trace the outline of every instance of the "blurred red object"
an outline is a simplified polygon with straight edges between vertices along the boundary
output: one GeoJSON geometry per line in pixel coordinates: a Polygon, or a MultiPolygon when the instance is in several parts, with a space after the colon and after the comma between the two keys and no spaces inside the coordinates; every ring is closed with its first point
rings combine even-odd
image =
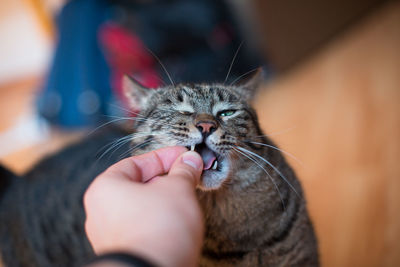
{"type": "Polygon", "coordinates": [[[126,74],[134,78],[144,86],[150,88],[156,88],[161,85],[159,75],[156,69],[156,62],[152,54],[148,51],[140,38],[133,33],[114,23],[109,23],[109,22],[101,26],[99,33],[99,39],[104,49],[106,58],[111,68],[112,75],[111,82],[113,89],[120,98],[125,101],[121,86],[122,77],[126,74]]]}

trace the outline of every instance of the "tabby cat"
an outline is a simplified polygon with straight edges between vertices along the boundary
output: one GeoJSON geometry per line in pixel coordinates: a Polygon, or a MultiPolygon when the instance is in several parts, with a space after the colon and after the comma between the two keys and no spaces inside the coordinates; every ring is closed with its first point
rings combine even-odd
{"type": "Polygon", "coordinates": [[[260,79],[259,75],[246,84],[237,86],[229,86],[218,84],[187,84],[173,85],[155,90],[148,90],[129,78],[124,78],[124,87],[132,107],[140,107],[140,112],[135,118],[134,133],[128,134],[116,127],[109,128],[43,161],[21,179],[11,178],[5,171],[1,174],[9,180],[0,201],[0,243],[2,255],[6,266],[76,266],[94,254],[84,234],[84,212],[82,206],[82,197],[85,190],[95,176],[118,159],[118,153],[112,153],[95,160],[97,150],[118,137],[122,149],[136,155],[166,146],[179,145],[196,151],[203,157],[204,169],[197,192],[205,217],[206,232],[200,266],[319,266],[316,240],[312,225],[308,216],[300,183],[278,149],[261,131],[254,111],[249,104],[260,79]],[[125,141],[132,143],[128,149],[125,141]]]}

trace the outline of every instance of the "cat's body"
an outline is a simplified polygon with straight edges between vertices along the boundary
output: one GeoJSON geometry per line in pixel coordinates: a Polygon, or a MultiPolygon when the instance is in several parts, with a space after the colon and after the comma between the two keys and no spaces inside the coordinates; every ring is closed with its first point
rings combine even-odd
{"type": "MultiPolygon", "coordinates": [[[[318,266],[318,256],[315,236],[306,209],[300,184],[281,154],[260,130],[255,113],[248,104],[250,92],[248,86],[234,87],[219,85],[181,85],[162,88],[156,91],[149,91],[126,79],[125,85],[133,105],[142,109],[135,122],[135,133],[126,139],[132,142],[132,154],[139,154],[165,146],[179,145],[194,149],[201,154],[205,167],[198,190],[199,199],[205,215],[206,233],[200,266],[318,266]]],[[[0,216],[0,241],[4,260],[11,266],[74,266],[81,260],[93,254],[83,233],[84,214],[82,207],[82,194],[92,179],[117,158],[95,163],[94,156],[106,138],[98,134],[98,144],[87,145],[86,156],[79,157],[79,145],[75,147],[75,155],[70,155],[72,162],[68,168],[61,165],[69,159],[61,155],[49,165],[48,160],[31,173],[48,178],[35,178],[37,185],[30,185],[28,181],[14,182],[3,199],[0,216]],[[32,203],[25,199],[19,210],[12,210],[9,206],[13,201],[13,190],[20,198],[37,197],[32,203]],[[65,182],[49,190],[52,186],[42,184],[60,178],[65,182]],[[49,172],[54,164],[56,168],[49,179],[49,172]],[[63,200],[70,193],[70,201],[63,200]],[[52,254],[52,247],[56,249],[57,254],[52,254]],[[79,252],[75,259],[70,255],[79,252]],[[43,258],[40,263],[35,257],[43,258]],[[24,263],[20,257],[27,257],[24,263]],[[63,227],[55,227],[59,223],[63,227]]],[[[86,147],[83,141],[81,149],[86,147]]]]}
{"type": "MultiPolygon", "coordinates": [[[[67,267],[76,266],[94,255],[84,233],[84,212],[82,204],[82,197],[87,187],[94,178],[108,167],[119,159],[119,155],[115,153],[98,159],[103,147],[113,141],[126,135],[124,131],[116,127],[103,130],[68,148],[55,155],[44,159],[30,171],[21,177],[15,177],[0,200],[0,253],[5,267],[48,267],[52,266],[67,267]]],[[[6,179],[3,175],[0,179],[6,179]]]]}
{"type": "MultiPolygon", "coordinates": [[[[315,237],[307,213],[304,201],[290,189],[284,189],[285,187],[276,175],[271,175],[278,185],[283,204],[278,194],[275,187],[271,187],[271,182],[266,179],[260,181],[245,188],[228,187],[212,193],[200,193],[200,198],[206,218],[206,234],[201,262],[201,266],[318,266],[317,250],[315,237]]],[[[295,187],[297,192],[302,192],[290,169],[285,169],[286,162],[273,162],[289,180],[291,184],[295,187]]],[[[236,174],[242,177],[247,177],[251,171],[243,169],[236,174]]],[[[257,170],[251,170],[257,175],[263,175],[257,170]]],[[[267,169],[271,174],[274,170],[267,169]]]]}

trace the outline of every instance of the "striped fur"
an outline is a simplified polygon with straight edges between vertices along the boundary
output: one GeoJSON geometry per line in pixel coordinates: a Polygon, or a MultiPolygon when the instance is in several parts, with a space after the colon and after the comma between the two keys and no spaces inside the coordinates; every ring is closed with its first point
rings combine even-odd
{"type": "Polygon", "coordinates": [[[43,160],[19,179],[13,179],[11,174],[5,171],[6,183],[1,184],[0,209],[0,252],[4,266],[61,266],[80,266],[83,261],[94,255],[84,231],[84,212],[81,199],[87,187],[96,176],[121,157],[116,152],[97,159],[96,155],[101,147],[106,147],[113,140],[117,140],[112,147],[121,146],[121,150],[128,153],[125,141],[132,137],[130,151],[134,155],[158,148],[172,145],[195,146],[200,153],[207,151],[216,156],[212,164],[217,167],[203,171],[202,182],[197,191],[205,216],[206,233],[200,266],[318,266],[318,260],[316,240],[306,209],[301,187],[293,172],[273,143],[264,136],[258,125],[256,113],[248,104],[252,90],[248,85],[237,87],[218,85],[180,85],[152,90],[148,90],[128,81],[127,94],[135,107],[140,107],[141,111],[135,120],[135,133],[129,135],[117,127],[105,129],[43,160]],[[200,126],[205,122],[209,123],[209,131],[202,131],[200,126]]]}
{"type": "Polygon", "coordinates": [[[190,146],[203,143],[217,155],[218,170],[204,170],[201,184],[198,189],[198,195],[205,215],[206,233],[200,266],[318,266],[318,256],[316,240],[307,212],[301,186],[294,173],[278,150],[270,147],[275,145],[263,134],[259,127],[256,114],[249,104],[250,87],[242,86],[235,87],[220,85],[177,85],[143,93],[145,89],[130,85],[128,94],[134,106],[143,102],[136,124],[137,133],[143,133],[143,137],[135,138],[132,142],[134,150],[133,154],[139,154],[165,146],[174,145],[190,146]],[[215,123],[216,128],[210,135],[202,135],[196,124],[200,117],[215,123]],[[151,135],[151,140],[141,146],[151,135]],[[145,99],[134,99],[139,95],[145,99]],[[131,92],[139,89],[141,93],[131,92]]]}

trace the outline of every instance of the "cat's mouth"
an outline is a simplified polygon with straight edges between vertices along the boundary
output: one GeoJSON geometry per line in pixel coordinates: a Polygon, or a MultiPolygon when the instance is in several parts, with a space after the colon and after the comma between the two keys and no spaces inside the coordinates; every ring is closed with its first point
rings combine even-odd
{"type": "Polygon", "coordinates": [[[197,187],[199,190],[206,191],[215,190],[219,189],[224,182],[228,177],[230,166],[229,162],[226,157],[220,154],[210,147],[204,142],[186,147],[190,150],[195,151],[201,155],[203,162],[203,170],[200,182],[197,187]]]}
{"type": "Polygon", "coordinates": [[[203,142],[203,143],[198,144],[187,147],[190,150],[195,151],[200,154],[203,160],[203,171],[207,171],[211,170],[215,171],[219,171],[219,159],[218,161],[219,156],[213,151],[203,142]]]}

